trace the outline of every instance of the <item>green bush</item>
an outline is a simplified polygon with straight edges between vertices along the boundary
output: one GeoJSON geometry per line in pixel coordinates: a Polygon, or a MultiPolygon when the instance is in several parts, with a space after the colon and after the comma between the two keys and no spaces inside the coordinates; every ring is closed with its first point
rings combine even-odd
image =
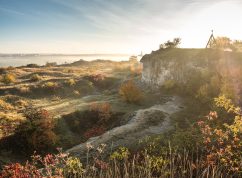
{"type": "Polygon", "coordinates": [[[65,81],[66,84],[70,86],[72,86],[76,85],[76,81],[73,79],[69,79],[65,81]]]}
{"type": "Polygon", "coordinates": [[[35,74],[31,76],[31,81],[35,82],[43,80],[42,79],[42,77],[37,74],[35,74]]]}

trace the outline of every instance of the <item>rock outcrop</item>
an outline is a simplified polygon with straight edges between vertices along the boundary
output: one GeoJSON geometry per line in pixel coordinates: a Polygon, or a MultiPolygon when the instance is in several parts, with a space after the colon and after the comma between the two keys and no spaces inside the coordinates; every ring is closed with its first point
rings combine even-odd
{"type": "Polygon", "coordinates": [[[173,49],[162,49],[155,51],[150,54],[144,56],[141,60],[143,64],[142,81],[153,86],[161,86],[167,80],[174,80],[181,83],[185,81],[191,73],[192,70],[213,70],[218,69],[218,71],[222,71],[221,68],[231,67],[235,68],[239,65],[242,66],[241,61],[242,63],[242,53],[231,52],[212,49],[183,49],[175,48],[173,49]],[[223,64],[230,63],[230,66],[223,64]]]}

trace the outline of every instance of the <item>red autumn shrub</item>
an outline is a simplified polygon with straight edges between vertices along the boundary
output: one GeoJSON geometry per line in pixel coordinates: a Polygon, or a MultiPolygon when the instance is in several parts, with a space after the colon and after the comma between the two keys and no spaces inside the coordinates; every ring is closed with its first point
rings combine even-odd
{"type": "Polygon", "coordinates": [[[240,113],[240,109],[235,107],[232,103],[231,100],[227,100],[227,99],[223,97],[218,97],[220,98],[215,99],[216,105],[221,108],[224,108],[227,112],[235,114],[234,122],[230,125],[226,124],[226,123],[220,126],[216,124],[219,119],[217,112],[210,112],[208,116],[203,120],[198,122],[198,125],[202,134],[204,147],[205,159],[204,166],[211,166],[221,164],[233,173],[237,173],[242,171],[241,167],[242,165],[241,155],[242,145],[242,117],[240,113]]]}
{"type": "Polygon", "coordinates": [[[103,126],[96,126],[88,130],[84,133],[84,137],[87,139],[93,137],[98,136],[104,133],[106,130],[103,126]]]}
{"type": "Polygon", "coordinates": [[[102,170],[107,170],[109,166],[110,165],[106,162],[102,160],[96,158],[94,161],[95,163],[95,167],[96,167],[102,170]]]}
{"type": "Polygon", "coordinates": [[[24,164],[16,163],[4,166],[2,171],[0,171],[0,177],[3,178],[36,178],[55,177],[59,177],[57,178],[65,177],[64,172],[70,172],[66,165],[68,164],[68,160],[72,159],[70,156],[68,159],[68,155],[61,152],[58,154],[47,154],[46,156],[42,157],[39,155],[34,154],[32,157],[31,161],[28,161],[24,164]]]}
{"type": "Polygon", "coordinates": [[[105,79],[107,77],[103,74],[94,74],[90,76],[90,79],[97,82],[97,81],[101,81],[105,79]]]}

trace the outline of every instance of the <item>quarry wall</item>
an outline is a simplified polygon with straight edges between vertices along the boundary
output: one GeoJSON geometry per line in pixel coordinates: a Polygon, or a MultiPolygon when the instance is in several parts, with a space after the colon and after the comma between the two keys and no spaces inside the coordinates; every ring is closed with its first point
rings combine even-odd
{"type": "Polygon", "coordinates": [[[194,70],[198,71],[209,70],[213,70],[214,67],[216,67],[216,63],[219,63],[220,59],[222,58],[220,53],[221,52],[207,49],[160,49],[162,50],[155,51],[150,54],[144,56],[141,60],[143,64],[142,81],[148,84],[155,86],[161,86],[167,80],[174,80],[181,83],[185,82],[188,77],[192,74],[194,70]]]}

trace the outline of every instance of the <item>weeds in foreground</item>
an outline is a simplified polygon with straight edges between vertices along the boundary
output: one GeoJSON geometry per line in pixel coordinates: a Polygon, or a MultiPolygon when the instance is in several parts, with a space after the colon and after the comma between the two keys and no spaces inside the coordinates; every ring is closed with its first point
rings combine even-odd
{"type": "MultiPolygon", "coordinates": [[[[111,154],[108,160],[103,159],[102,156],[104,145],[97,148],[97,154],[90,158],[89,154],[87,152],[87,160],[85,165],[77,158],[69,156],[68,154],[60,152],[61,153],[55,155],[49,154],[44,157],[37,155],[32,156],[32,160],[23,164],[17,163],[5,166],[0,175],[4,178],[7,177],[41,177],[39,178],[48,177],[68,177],[81,178],[92,177],[109,178],[113,177],[118,178],[124,177],[131,178],[139,178],[170,177],[179,177],[183,178],[192,177],[200,178],[205,177],[239,177],[240,173],[237,171],[232,173],[220,163],[212,165],[208,164],[204,164],[204,160],[202,156],[194,155],[191,156],[191,152],[184,150],[181,154],[171,148],[167,152],[163,152],[161,156],[149,155],[146,151],[131,155],[127,148],[121,148],[111,154]]],[[[93,147],[89,145],[89,149],[94,149],[93,147]]]]}

